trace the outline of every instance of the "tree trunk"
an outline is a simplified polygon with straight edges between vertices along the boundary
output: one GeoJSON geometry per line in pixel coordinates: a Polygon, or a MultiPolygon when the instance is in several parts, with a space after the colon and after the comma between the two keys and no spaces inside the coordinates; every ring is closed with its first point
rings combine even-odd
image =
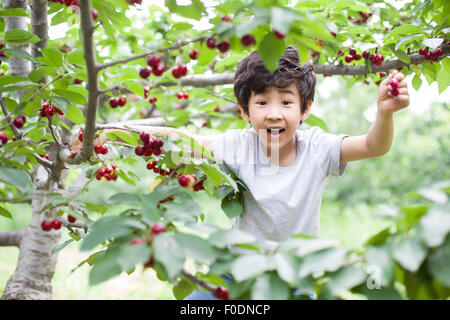
{"type": "MultiPolygon", "coordinates": [[[[51,255],[51,251],[58,243],[61,236],[61,230],[52,230],[48,232],[42,230],[41,223],[44,219],[53,220],[56,216],[55,211],[40,213],[41,208],[46,205],[45,195],[50,192],[63,192],[58,188],[60,181],[51,180],[47,170],[39,164],[33,174],[33,193],[43,198],[32,200],[32,215],[30,224],[24,232],[19,245],[20,254],[16,270],[8,281],[3,293],[2,299],[22,299],[45,300],[52,299],[52,287],[51,282],[54,275],[58,254],[51,255]]],[[[47,0],[32,0],[30,5],[32,9],[31,18],[32,32],[43,40],[33,45],[33,57],[42,56],[40,50],[48,45],[47,8],[47,0]]],[[[26,60],[13,56],[10,61],[11,74],[18,76],[27,76],[31,69],[31,64],[26,60]]],[[[27,22],[25,17],[13,17],[5,19],[5,31],[17,28],[27,29],[27,22]]],[[[27,2],[23,0],[7,0],[4,8],[27,8],[27,2]]],[[[30,50],[28,45],[13,46],[22,50],[30,50]]],[[[26,92],[19,92],[17,97],[21,99],[26,92]]]]}

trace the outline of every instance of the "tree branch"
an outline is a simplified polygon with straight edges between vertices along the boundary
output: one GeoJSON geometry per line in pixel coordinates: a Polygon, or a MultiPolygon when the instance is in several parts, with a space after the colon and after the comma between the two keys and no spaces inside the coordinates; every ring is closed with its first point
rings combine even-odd
{"type": "Polygon", "coordinates": [[[14,246],[19,247],[22,239],[26,232],[26,229],[20,229],[22,230],[8,231],[4,232],[0,232],[0,246],[14,246]]]}

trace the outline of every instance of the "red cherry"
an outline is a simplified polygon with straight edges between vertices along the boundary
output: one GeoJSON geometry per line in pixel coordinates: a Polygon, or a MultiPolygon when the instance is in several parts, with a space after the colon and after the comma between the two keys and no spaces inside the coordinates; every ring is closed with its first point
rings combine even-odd
{"type": "Polygon", "coordinates": [[[13,121],[14,126],[19,129],[20,129],[24,126],[24,122],[23,119],[18,117],[19,118],[15,118],[13,121]]]}
{"type": "Polygon", "coordinates": [[[143,88],[144,92],[144,98],[148,98],[149,88],[145,87],[143,88]]]}
{"type": "Polygon", "coordinates": [[[98,170],[98,174],[101,176],[104,176],[106,172],[105,173],[105,168],[102,168],[98,170]]]}
{"type": "Polygon", "coordinates": [[[174,68],[172,69],[172,73],[175,78],[179,78],[181,77],[181,73],[179,67],[174,68]]]}
{"type": "Polygon", "coordinates": [[[100,153],[103,154],[107,154],[108,152],[108,148],[105,146],[100,146],[100,153]]]}
{"type": "Polygon", "coordinates": [[[399,84],[398,83],[398,82],[395,78],[390,81],[390,85],[393,89],[397,89],[399,84]]]}
{"type": "Polygon", "coordinates": [[[78,136],[78,138],[82,143],[83,139],[83,134],[81,131],[78,136]]]}
{"type": "Polygon", "coordinates": [[[134,238],[136,239],[131,240],[130,245],[139,245],[144,244],[144,241],[140,238],[134,238]]]}
{"type": "Polygon", "coordinates": [[[75,223],[76,222],[76,218],[71,215],[68,215],[68,221],[71,223],[75,223]]]}
{"type": "Polygon", "coordinates": [[[7,56],[6,53],[7,52],[1,51],[0,53],[0,57],[6,57],[7,56]]]}
{"type": "Polygon", "coordinates": [[[279,39],[281,39],[285,38],[285,34],[282,33],[276,30],[274,30],[274,32],[275,36],[279,39]]]}
{"type": "Polygon", "coordinates": [[[369,57],[369,53],[367,51],[363,51],[362,56],[365,60],[366,59],[369,57]]]}
{"type": "Polygon", "coordinates": [[[228,16],[224,16],[220,18],[222,19],[221,20],[225,22],[230,22],[233,20],[228,16]]]}
{"type": "Polygon", "coordinates": [[[384,77],[387,75],[385,74],[387,73],[383,72],[378,73],[380,74],[380,77],[384,77]]]}
{"type": "Polygon", "coordinates": [[[177,98],[179,99],[183,99],[184,98],[184,94],[182,92],[178,92],[180,93],[177,93],[177,98]]]}
{"type": "Polygon", "coordinates": [[[351,63],[353,59],[354,58],[350,55],[346,55],[348,56],[345,56],[345,62],[347,63],[351,63]]]}
{"type": "Polygon", "coordinates": [[[118,105],[121,106],[125,106],[127,102],[127,98],[124,96],[120,97],[118,99],[118,105]]]}
{"type": "Polygon", "coordinates": [[[189,181],[189,177],[185,175],[181,175],[178,177],[178,181],[179,183],[182,187],[186,187],[188,185],[189,181]]]}
{"type": "Polygon", "coordinates": [[[147,62],[148,66],[153,67],[151,68],[156,68],[161,61],[163,57],[163,55],[161,54],[159,55],[151,55],[147,56],[147,62]]]}
{"type": "Polygon", "coordinates": [[[149,77],[151,73],[151,69],[147,67],[144,68],[139,71],[139,73],[140,77],[144,79],[145,79],[149,77]]]}
{"type": "Polygon", "coordinates": [[[220,110],[219,106],[216,106],[214,110],[216,112],[220,112],[220,110]]]}
{"type": "Polygon", "coordinates": [[[219,51],[220,51],[224,53],[228,51],[230,47],[230,42],[227,40],[225,40],[219,44],[218,44],[217,48],[218,46],[219,51]]]}
{"type": "Polygon", "coordinates": [[[53,107],[49,106],[46,110],[46,114],[51,117],[54,115],[55,111],[55,109],[53,107]]]}
{"type": "Polygon", "coordinates": [[[419,50],[419,54],[425,56],[427,54],[427,50],[424,48],[420,48],[419,50]]]}
{"type": "Polygon", "coordinates": [[[46,231],[50,231],[52,228],[52,221],[48,221],[44,220],[43,222],[42,220],[41,226],[42,230],[46,231]]]}
{"type": "Polygon", "coordinates": [[[229,300],[229,295],[228,290],[222,287],[218,287],[214,290],[213,295],[217,298],[223,300],[229,300]]]}
{"type": "Polygon", "coordinates": [[[353,20],[353,23],[356,24],[360,24],[361,22],[361,20],[360,19],[357,19],[353,20]]]}
{"type": "Polygon", "coordinates": [[[147,144],[149,143],[150,135],[148,132],[144,131],[143,130],[140,134],[140,139],[145,143],[143,144],[147,144]]]}
{"type": "Polygon", "coordinates": [[[189,93],[185,92],[183,96],[185,98],[183,99],[188,99],[189,97],[189,93]]]}
{"type": "Polygon", "coordinates": [[[81,79],[75,78],[73,82],[75,84],[81,84],[83,81],[81,79]]]}
{"type": "Polygon", "coordinates": [[[202,127],[204,127],[208,125],[208,122],[206,121],[204,121],[202,125],[202,127]]]}
{"type": "Polygon", "coordinates": [[[255,44],[256,44],[256,39],[253,35],[249,34],[247,34],[241,37],[241,43],[245,46],[249,46],[255,44]]]}
{"type": "Polygon", "coordinates": [[[136,146],[135,150],[135,154],[139,156],[145,155],[144,154],[144,147],[141,145],[137,145],[139,146],[136,146]]]}
{"type": "Polygon", "coordinates": [[[343,55],[344,52],[341,50],[339,50],[337,54],[339,56],[343,55]]]}
{"type": "Polygon", "coordinates": [[[62,225],[61,223],[62,222],[56,219],[51,222],[52,228],[56,230],[60,229],[62,225]]]}
{"type": "Polygon", "coordinates": [[[165,69],[165,66],[163,64],[159,63],[154,69],[153,67],[153,72],[155,76],[160,76],[164,73],[165,69]]]}
{"type": "Polygon", "coordinates": [[[216,42],[215,38],[211,37],[208,37],[206,41],[207,48],[208,47],[212,49],[216,48],[216,42]]]}
{"type": "Polygon", "coordinates": [[[153,162],[148,162],[147,164],[147,168],[148,170],[152,170],[154,168],[157,163],[156,161],[151,161],[153,162]]]}
{"type": "Polygon", "coordinates": [[[115,163],[111,163],[111,166],[114,171],[117,167],[117,165],[115,163]]]}
{"type": "Polygon", "coordinates": [[[106,167],[105,170],[105,174],[111,174],[112,173],[112,169],[108,167],[106,167]]]}
{"type": "Polygon", "coordinates": [[[397,88],[390,90],[390,91],[393,96],[398,96],[399,95],[399,91],[398,88],[397,88]]]}
{"type": "Polygon", "coordinates": [[[438,57],[443,55],[443,49],[441,48],[437,48],[435,52],[436,52],[436,56],[438,57]]]}
{"type": "Polygon", "coordinates": [[[96,9],[92,9],[91,11],[92,17],[93,20],[97,20],[98,16],[98,11],[96,9]]]}
{"type": "Polygon", "coordinates": [[[152,229],[152,233],[155,235],[157,235],[158,234],[166,231],[165,225],[164,225],[160,223],[157,223],[153,225],[152,229]]]}
{"type": "Polygon", "coordinates": [[[355,56],[356,54],[356,50],[354,49],[350,49],[349,51],[350,55],[355,56]]]}
{"type": "Polygon", "coordinates": [[[47,154],[43,157],[48,160],[49,160],[49,156],[47,154]]]}
{"type": "Polygon", "coordinates": [[[315,51],[312,51],[311,53],[311,57],[315,57],[319,54],[315,51]]]}
{"type": "Polygon", "coordinates": [[[2,132],[1,134],[0,132],[0,140],[1,140],[3,145],[7,143],[8,141],[8,135],[6,133],[2,132]]]}
{"type": "Polygon", "coordinates": [[[192,48],[191,48],[189,53],[189,57],[193,60],[196,60],[198,55],[198,51],[192,48]]]}
{"type": "Polygon", "coordinates": [[[109,105],[113,108],[116,108],[119,104],[119,99],[115,98],[111,98],[109,101],[109,105]]]}
{"type": "Polygon", "coordinates": [[[360,60],[362,57],[360,54],[356,53],[353,57],[354,60],[360,60]]]}

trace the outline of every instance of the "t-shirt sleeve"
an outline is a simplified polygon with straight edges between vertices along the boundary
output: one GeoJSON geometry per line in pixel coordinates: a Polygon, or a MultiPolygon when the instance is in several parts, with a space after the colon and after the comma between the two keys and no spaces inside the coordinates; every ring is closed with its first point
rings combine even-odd
{"type": "Polygon", "coordinates": [[[337,135],[324,132],[320,127],[313,127],[311,135],[311,143],[315,153],[317,163],[324,177],[331,175],[338,177],[342,176],[346,167],[347,162],[340,162],[340,151],[341,143],[344,137],[350,136],[346,134],[341,134],[337,135]]]}
{"type": "Polygon", "coordinates": [[[231,129],[221,133],[207,136],[210,142],[211,150],[215,161],[219,166],[222,169],[228,173],[232,172],[237,173],[238,167],[237,157],[236,156],[238,151],[237,150],[238,146],[239,130],[235,129],[231,129]]]}

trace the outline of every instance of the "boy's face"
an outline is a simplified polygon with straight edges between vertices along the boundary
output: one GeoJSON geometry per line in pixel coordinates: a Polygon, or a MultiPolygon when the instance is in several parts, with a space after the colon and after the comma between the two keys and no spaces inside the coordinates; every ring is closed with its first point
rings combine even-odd
{"type": "Polygon", "coordinates": [[[241,115],[250,123],[257,133],[263,145],[269,150],[277,147],[281,150],[285,150],[287,147],[292,146],[297,128],[301,120],[304,121],[308,117],[312,101],[308,102],[308,107],[304,114],[301,114],[301,102],[296,83],[295,82],[285,88],[267,87],[264,93],[256,94],[253,91],[249,100],[248,107],[249,116],[245,113],[241,106],[241,115]],[[281,132],[277,134],[277,130],[267,130],[271,128],[280,128],[281,132]]]}

